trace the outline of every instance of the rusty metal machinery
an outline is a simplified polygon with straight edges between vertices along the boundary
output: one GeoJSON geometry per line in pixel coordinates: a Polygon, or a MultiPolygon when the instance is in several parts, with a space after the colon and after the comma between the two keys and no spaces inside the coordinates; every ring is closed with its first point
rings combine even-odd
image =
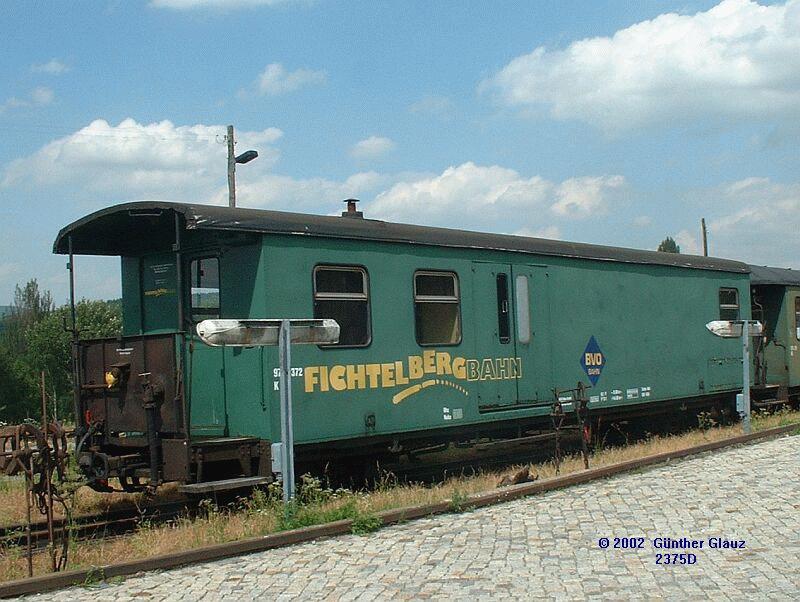
{"type": "Polygon", "coordinates": [[[67,448],[67,432],[58,422],[50,422],[46,427],[46,431],[33,424],[23,424],[0,427],[0,472],[8,476],[23,474],[31,478],[41,476],[51,480],[54,470],[61,481],[64,477],[68,453],[67,448]]]}
{"type": "Polygon", "coordinates": [[[555,437],[554,461],[556,474],[559,474],[562,457],[561,448],[561,430],[576,430],[580,431],[581,451],[585,469],[589,470],[589,443],[591,435],[591,424],[588,407],[589,398],[586,393],[588,388],[583,382],[579,381],[574,389],[553,389],[555,400],[552,406],[550,415],[552,427],[555,437]],[[568,416],[564,409],[564,405],[570,405],[574,407],[575,425],[564,425],[568,416]]]}
{"type": "Polygon", "coordinates": [[[66,531],[62,531],[60,556],[57,551],[56,540],[53,527],[54,502],[61,503],[68,510],[65,500],[56,482],[61,484],[66,480],[68,455],[66,431],[59,422],[48,422],[44,417],[41,428],[29,423],[0,427],[0,471],[7,476],[24,475],[26,483],[27,542],[28,574],[33,575],[31,531],[31,516],[34,508],[46,518],[53,571],[61,570],[66,566],[68,545],[66,531]]]}

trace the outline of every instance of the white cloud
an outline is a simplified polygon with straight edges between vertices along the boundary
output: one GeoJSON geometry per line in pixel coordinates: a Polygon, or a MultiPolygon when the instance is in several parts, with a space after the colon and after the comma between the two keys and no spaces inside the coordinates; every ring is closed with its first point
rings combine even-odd
{"type": "Polygon", "coordinates": [[[523,228],[512,233],[518,236],[520,236],[558,240],[562,239],[561,229],[557,226],[551,225],[549,226],[545,226],[538,229],[527,228],[523,228]]]}
{"type": "Polygon", "coordinates": [[[55,58],[54,58],[47,62],[39,64],[33,64],[30,71],[35,72],[44,73],[52,75],[59,75],[69,71],[69,67],[61,61],[55,58]]]}
{"type": "Polygon", "coordinates": [[[424,97],[410,105],[409,109],[411,113],[433,115],[443,117],[448,116],[454,111],[455,106],[451,99],[445,96],[435,95],[430,95],[424,97]]]}
{"type": "MultiPolygon", "coordinates": [[[[343,209],[342,199],[353,197],[364,199],[363,209],[369,218],[489,231],[525,233],[548,238],[561,238],[560,222],[600,215],[619,199],[625,180],[620,176],[585,176],[554,182],[537,175],[529,178],[501,165],[483,166],[470,162],[447,168],[441,174],[357,172],[341,180],[322,177],[299,178],[271,171],[280,155],[274,145],[283,134],[278,128],[237,132],[239,149],[256,148],[260,158],[237,171],[237,202],[241,206],[336,215],[343,209]]],[[[226,128],[222,125],[177,126],[167,120],[144,125],[128,118],[115,126],[101,119],[65,137],[53,140],[31,155],[11,162],[0,171],[0,188],[57,189],[60,197],[67,197],[84,204],[89,209],[114,202],[148,199],[161,199],[217,204],[227,204],[226,145],[221,144],[226,128]]]]}
{"type": "MultiPolygon", "coordinates": [[[[767,178],[750,177],[714,188],[695,191],[692,199],[702,210],[706,217],[708,228],[709,253],[714,256],[731,258],[753,263],[800,268],[800,239],[797,235],[798,216],[800,212],[800,183],[777,183],[767,178]]],[[[674,236],[685,252],[700,252],[699,235],[699,222],[695,233],[683,229],[674,236]]]]}
{"type": "Polygon", "coordinates": [[[552,211],[558,215],[566,217],[577,217],[582,218],[604,214],[607,208],[607,193],[612,190],[622,188],[625,184],[625,178],[619,174],[614,176],[586,177],[571,178],[558,185],[555,192],[557,200],[551,207],[552,211]]]}
{"type": "Polygon", "coordinates": [[[157,8],[164,8],[176,10],[188,10],[209,8],[229,10],[239,8],[247,8],[261,6],[275,6],[284,4],[299,3],[306,3],[311,0],[151,0],[150,6],[157,8]]]}
{"type": "Polygon", "coordinates": [[[394,221],[433,224],[452,227],[469,227],[481,230],[518,231],[522,228],[537,230],[545,227],[540,221],[546,218],[547,210],[558,218],[579,218],[604,211],[624,182],[621,176],[575,178],[559,183],[548,181],[540,176],[524,177],[514,170],[498,166],[481,166],[468,162],[444,170],[441,174],[400,182],[378,195],[368,208],[377,217],[394,221]]]}
{"type": "Polygon", "coordinates": [[[53,101],[54,97],[54,93],[51,88],[43,87],[36,87],[31,93],[31,100],[34,105],[45,105],[49,104],[53,101]]]}
{"type": "Polygon", "coordinates": [[[683,229],[678,232],[672,237],[680,248],[680,253],[696,255],[702,254],[700,245],[698,239],[699,235],[691,232],[689,230],[683,229]]]}
{"type": "Polygon", "coordinates": [[[39,106],[44,106],[52,103],[54,99],[54,93],[52,89],[44,86],[40,86],[33,89],[26,98],[22,98],[12,97],[8,99],[0,105],[0,114],[11,109],[39,106]]]}
{"type": "Polygon", "coordinates": [[[650,216],[642,215],[644,216],[638,216],[633,219],[632,222],[633,225],[640,228],[644,228],[652,225],[653,221],[650,216]]]}
{"type": "Polygon", "coordinates": [[[725,0],[712,9],[692,15],[665,14],[618,31],[611,37],[588,38],[573,42],[565,49],[549,50],[543,47],[514,59],[480,87],[493,91],[502,104],[534,114],[545,107],[555,119],[578,119],[597,126],[611,133],[651,124],[712,119],[772,118],[784,115],[800,116],[800,4],[800,0],[790,0],[784,4],[763,6],[749,0],[725,0]]]}
{"type": "MultiPolygon", "coordinates": [[[[146,125],[127,118],[115,126],[99,119],[68,136],[54,140],[31,155],[11,162],[0,171],[0,188],[58,188],[60,195],[76,199],[91,199],[91,205],[146,199],[162,199],[217,204],[227,204],[226,145],[222,143],[226,130],[225,125],[207,125],[177,126],[167,120],[146,125]]],[[[342,200],[349,197],[372,198],[400,179],[419,177],[419,174],[382,174],[372,171],[357,172],[342,180],[318,177],[300,178],[270,172],[280,156],[275,144],[282,136],[282,131],[274,127],[259,131],[240,131],[236,133],[237,149],[256,149],[260,153],[258,159],[237,169],[237,203],[242,206],[317,213],[338,212],[343,209],[342,200]]]]}
{"type": "Polygon", "coordinates": [[[351,156],[357,159],[373,159],[384,155],[394,149],[395,144],[390,138],[373,135],[356,143],[352,148],[350,152],[351,156]]]}
{"type": "MultiPolygon", "coordinates": [[[[4,168],[0,182],[3,187],[20,186],[46,187],[53,186],[72,186],[92,192],[111,192],[128,198],[144,195],[197,201],[207,197],[219,182],[225,182],[227,149],[221,141],[227,129],[222,125],[176,126],[169,121],[141,124],[132,119],[127,119],[114,126],[103,120],[96,120],[71,135],[52,141],[30,156],[13,161],[4,168]]],[[[283,134],[278,128],[268,128],[262,131],[242,131],[237,133],[237,146],[242,149],[256,148],[260,157],[246,167],[248,173],[255,176],[277,162],[278,152],[272,145],[283,134]]]]}
{"type": "MultiPolygon", "coordinates": [[[[290,72],[280,63],[270,63],[258,77],[254,85],[255,94],[263,96],[276,96],[292,92],[309,85],[317,85],[325,83],[327,79],[326,71],[316,70],[318,71],[301,68],[290,72]]],[[[240,90],[239,97],[247,97],[252,93],[245,90],[240,90]]]]}
{"type": "MultiPolygon", "coordinates": [[[[241,206],[299,212],[339,214],[345,208],[341,201],[347,198],[362,198],[373,195],[390,181],[389,177],[373,172],[358,172],[341,181],[324,178],[312,178],[300,179],[278,174],[267,174],[260,177],[246,177],[237,182],[237,204],[241,206]]],[[[227,189],[221,189],[210,201],[215,204],[227,204],[227,189]]]]}

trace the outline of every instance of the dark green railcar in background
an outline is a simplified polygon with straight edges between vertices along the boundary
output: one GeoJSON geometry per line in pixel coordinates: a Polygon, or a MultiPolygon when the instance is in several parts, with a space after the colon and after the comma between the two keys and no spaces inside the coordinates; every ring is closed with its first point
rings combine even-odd
{"type": "Polygon", "coordinates": [[[339,345],[299,346],[293,350],[294,424],[299,462],[359,457],[365,462],[447,441],[518,437],[549,425],[552,404],[560,398],[568,410],[577,383],[588,385],[589,409],[593,419],[705,404],[729,407],[741,385],[740,341],[717,338],[704,328],[710,320],[750,318],[749,266],[728,260],[406,225],[365,219],[353,212],[331,217],[196,205],[148,202],[120,205],[99,211],[64,228],[55,243],[55,252],[122,256],[124,339],[80,343],[76,403],[84,439],[82,466],[100,482],[117,475],[131,488],[139,478],[193,482],[232,476],[269,475],[269,443],[280,441],[276,348],[211,348],[194,335],[194,325],[205,318],[335,318],[342,326],[339,345]]]}
{"type": "Polygon", "coordinates": [[[756,396],[758,405],[782,404],[785,400],[797,401],[800,397],[800,273],[794,270],[752,265],[751,270],[752,317],[764,323],[764,336],[757,348],[755,364],[755,388],[759,390],[756,396]]]}

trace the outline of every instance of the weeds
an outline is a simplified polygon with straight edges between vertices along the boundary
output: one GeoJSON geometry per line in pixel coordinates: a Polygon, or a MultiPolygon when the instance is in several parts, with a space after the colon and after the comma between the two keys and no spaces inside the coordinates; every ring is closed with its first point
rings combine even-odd
{"type": "Polygon", "coordinates": [[[379,529],[383,526],[383,522],[377,515],[370,513],[358,513],[352,520],[351,531],[353,534],[363,536],[367,535],[379,529]]]}
{"type": "Polygon", "coordinates": [[[711,412],[699,412],[697,416],[698,423],[698,427],[703,431],[708,431],[720,425],[719,424],[718,421],[714,419],[711,412]]]}
{"type": "Polygon", "coordinates": [[[86,588],[90,588],[97,585],[101,583],[105,580],[105,573],[103,568],[92,567],[88,572],[84,581],[80,585],[86,588]]]}
{"type": "Polygon", "coordinates": [[[452,513],[460,513],[469,510],[468,503],[469,496],[456,488],[448,501],[448,510],[452,513]]]}
{"type": "Polygon", "coordinates": [[[396,475],[392,472],[383,469],[379,469],[377,478],[373,482],[373,491],[383,491],[381,492],[389,491],[398,486],[399,482],[396,475]]]}
{"type": "Polygon", "coordinates": [[[751,425],[754,430],[762,430],[799,423],[797,422],[800,417],[800,412],[787,408],[782,408],[774,411],[764,410],[758,411],[751,413],[751,425]]]}
{"type": "Polygon", "coordinates": [[[358,513],[355,497],[338,504],[317,504],[307,505],[294,501],[285,505],[284,510],[278,517],[278,530],[291,530],[347,519],[355,519],[358,513]]]}

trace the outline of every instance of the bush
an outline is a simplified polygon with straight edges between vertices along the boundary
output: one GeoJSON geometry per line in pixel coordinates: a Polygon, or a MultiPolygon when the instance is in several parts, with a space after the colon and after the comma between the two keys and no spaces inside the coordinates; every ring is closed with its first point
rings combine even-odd
{"type": "Polygon", "coordinates": [[[383,525],[382,520],[377,516],[370,513],[359,513],[352,519],[351,532],[356,535],[366,535],[380,529],[383,525]]]}
{"type": "Polygon", "coordinates": [[[22,361],[14,356],[0,344],[0,418],[3,422],[10,423],[18,422],[31,415],[31,410],[39,406],[35,405],[38,398],[38,388],[33,371],[22,361]]]}
{"type": "MultiPolygon", "coordinates": [[[[34,279],[23,288],[18,287],[11,315],[4,320],[4,329],[0,338],[0,421],[19,422],[26,418],[39,419],[41,411],[40,374],[44,370],[48,397],[55,401],[58,418],[63,421],[71,417],[72,381],[71,350],[72,334],[64,328],[71,320],[70,309],[67,305],[54,309],[48,292],[41,293],[34,279]]],[[[121,307],[119,302],[81,300],[76,306],[77,328],[82,338],[97,338],[118,336],[121,332],[121,307]]]]}

